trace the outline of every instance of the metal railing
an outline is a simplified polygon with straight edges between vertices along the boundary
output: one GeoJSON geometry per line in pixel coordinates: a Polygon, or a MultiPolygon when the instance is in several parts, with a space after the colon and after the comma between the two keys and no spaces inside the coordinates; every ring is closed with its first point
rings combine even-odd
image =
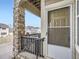
{"type": "Polygon", "coordinates": [[[35,34],[31,34],[25,35],[31,37],[36,37],[40,38],[41,37],[41,33],[33,33],[35,34]]]}
{"type": "Polygon", "coordinates": [[[25,51],[36,55],[36,59],[38,59],[38,56],[43,57],[43,44],[44,38],[40,39],[42,38],[28,36],[25,36],[21,37],[21,51],[25,51]]]}

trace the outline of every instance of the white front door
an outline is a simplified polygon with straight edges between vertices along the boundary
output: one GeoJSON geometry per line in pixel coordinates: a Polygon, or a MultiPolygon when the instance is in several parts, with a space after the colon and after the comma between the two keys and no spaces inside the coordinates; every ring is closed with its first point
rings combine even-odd
{"type": "Polygon", "coordinates": [[[50,57],[56,59],[72,59],[72,40],[71,36],[72,38],[71,31],[72,33],[71,29],[72,25],[71,27],[71,21],[70,23],[71,19],[70,14],[72,13],[69,13],[73,11],[70,11],[70,7],[69,6],[67,7],[62,8],[49,11],[48,12],[48,57],[50,57]]]}

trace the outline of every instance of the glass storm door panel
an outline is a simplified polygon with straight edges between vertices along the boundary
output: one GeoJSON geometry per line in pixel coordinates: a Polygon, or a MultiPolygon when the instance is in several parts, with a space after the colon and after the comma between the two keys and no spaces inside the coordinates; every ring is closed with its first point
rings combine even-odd
{"type": "Polygon", "coordinates": [[[48,56],[55,59],[72,59],[71,56],[72,58],[71,48],[70,41],[71,43],[70,32],[70,7],[66,7],[64,8],[53,10],[48,12],[48,56]]]}

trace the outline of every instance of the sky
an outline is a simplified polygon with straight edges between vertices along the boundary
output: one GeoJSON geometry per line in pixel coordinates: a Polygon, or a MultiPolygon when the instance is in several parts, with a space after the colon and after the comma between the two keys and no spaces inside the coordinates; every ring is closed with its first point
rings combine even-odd
{"type": "MultiPolygon", "coordinates": [[[[13,7],[13,3],[14,5],[13,0],[0,0],[0,23],[3,23],[8,25],[12,27],[13,27],[13,8],[14,6],[13,7]]],[[[40,23],[41,21],[39,17],[34,15],[35,14],[33,14],[26,10],[25,13],[25,22],[26,26],[31,26],[40,27],[40,23]]]]}
{"type": "Polygon", "coordinates": [[[41,22],[40,24],[41,20],[40,17],[37,16],[26,10],[25,13],[25,22],[26,26],[29,25],[37,27],[40,27],[41,26],[41,22]]]}

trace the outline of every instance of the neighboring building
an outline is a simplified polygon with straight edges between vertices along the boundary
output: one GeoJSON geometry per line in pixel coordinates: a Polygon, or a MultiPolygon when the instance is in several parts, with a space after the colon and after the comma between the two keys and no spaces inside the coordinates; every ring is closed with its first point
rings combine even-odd
{"type": "Polygon", "coordinates": [[[9,26],[5,24],[1,23],[0,24],[0,37],[4,37],[8,35],[9,33],[9,26]]]}
{"type": "Polygon", "coordinates": [[[27,34],[27,32],[30,34],[40,33],[41,32],[39,27],[28,26],[27,25],[25,30],[27,34]]]}
{"type": "Polygon", "coordinates": [[[9,28],[9,35],[12,35],[13,37],[13,28],[9,28]]]}

